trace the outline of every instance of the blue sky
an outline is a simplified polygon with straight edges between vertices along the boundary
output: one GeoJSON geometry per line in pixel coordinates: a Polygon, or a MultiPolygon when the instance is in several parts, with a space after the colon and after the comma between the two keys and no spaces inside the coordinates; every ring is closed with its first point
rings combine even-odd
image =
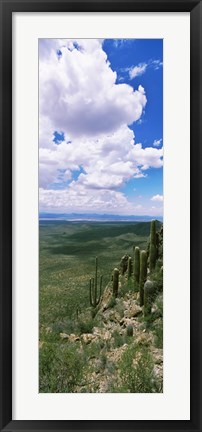
{"type": "MultiPolygon", "coordinates": [[[[105,41],[103,47],[107,54],[113,70],[117,71],[117,82],[124,82],[133,86],[134,90],[140,85],[144,87],[147,97],[147,105],[140,121],[135,122],[129,126],[135,133],[136,142],[141,142],[143,147],[153,146],[155,140],[162,140],[160,146],[162,148],[163,140],[163,62],[163,39],[133,39],[126,41],[117,41],[118,49],[114,49],[114,41],[110,40],[105,41]],[[147,65],[145,72],[135,77],[131,80],[126,69],[135,65],[147,65]],[[158,63],[152,63],[158,60],[158,63]]],[[[135,197],[142,196],[141,201],[145,199],[149,199],[151,194],[154,196],[158,194],[163,195],[163,168],[159,169],[151,168],[147,171],[147,177],[136,180],[132,180],[126,183],[122,190],[132,200],[135,192],[135,197]],[[137,191],[133,190],[137,185],[137,191]]]]}
{"type": "Polygon", "coordinates": [[[39,138],[40,211],[61,212],[132,214],[161,216],[163,211],[163,40],[158,39],[99,40],[41,39],[39,46],[39,59],[40,63],[39,74],[39,138]]]}

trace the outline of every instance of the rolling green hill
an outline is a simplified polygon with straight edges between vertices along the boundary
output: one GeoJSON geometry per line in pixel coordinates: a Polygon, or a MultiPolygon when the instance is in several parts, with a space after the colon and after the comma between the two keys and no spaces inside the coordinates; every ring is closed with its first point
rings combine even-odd
{"type": "MultiPolygon", "coordinates": [[[[48,368],[58,352],[62,359],[64,346],[60,334],[70,334],[75,332],[75,324],[79,313],[84,314],[89,312],[89,279],[94,277],[95,267],[95,256],[98,256],[98,276],[103,275],[102,292],[110,282],[113,269],[119,265],[121,258],[125,253],[132,256],[134,244],[142,249],[146,248],[150,230],[150,222],[91,222],[83,221],[79,222],[61,221],[43,221],[40,225],[39,250],[40,254],[39,259],[39,311],[40,343],[43,348],[40,352],[40,361],[48,368]]],[[[49,375],[48,369],[41,372],[41,391],[50,391],[51,384],[45,383],[42,378],[49,375]]],[[[82,332],[91,332],[91,320],[84,318],[82,332]]],[[[161,226],[161,222],[157,222],[157,229],[161,226]]],[[[99,356],[99,349],[96,355],[99,356]]],[[[65,387],[61,383],[61,388],[65,387]]],[[[96,326],[96,320],[93,325],[96,326]]]]}

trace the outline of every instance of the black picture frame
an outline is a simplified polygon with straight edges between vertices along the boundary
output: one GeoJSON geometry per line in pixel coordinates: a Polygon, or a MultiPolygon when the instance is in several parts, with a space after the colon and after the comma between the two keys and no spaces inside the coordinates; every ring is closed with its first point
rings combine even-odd
{"type": "Polygon", "coordinates": [[[148,0],[84,1],[30,0],[21,1],[0,0],[1,32],[1,121],[0,127],[1,135],[0,145],[1,181],[0,195],[1,241],[0,273],[1,277],[0,302],[1,309],[0,332],[1,341],[0,374],[0,385],[1,389],[0,400],[0,425],[2,431],[79,431],[87,430],[96,431],[122,431],[126,430],[145,431],[202,431],[201,387],[201,318],[200,313],[201,309],[200,282],[201,278],[200,261],[201,256],[200,252],[201,238],[200,222],[201,198],[200,193],[202,184],[201,179],[202,166],[201,151],[201,133],[202,69],[201,65],[202,57],[202,6],[201,1],[191,0],[168,0],[148,0]],[[191,160],[191,263],[191,300],[190,304],[191,314],[191,416],[190,420],[136,421],[115,421],[83,421],[79,420],[73,421],[19,421],[12,420],[12,324],[12,272],[12,12],[68,12],[160,12],[190,12],[191,32],[191,160]]]}

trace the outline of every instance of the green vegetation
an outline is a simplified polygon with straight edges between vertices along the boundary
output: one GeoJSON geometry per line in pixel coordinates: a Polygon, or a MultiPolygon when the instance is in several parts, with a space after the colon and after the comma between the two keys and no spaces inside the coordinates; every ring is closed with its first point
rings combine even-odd
{"type": "Polygon", "coordinates": [[[134,285],[134,283],[131,277],[129,280],[127,278],[126,280],[122,279],[122,288],[120,294],[119,292],[119,296],[121,296],[121,297],[128,293],[132,293],[137,292],[138,289],[139,291],[139,287],[136,288],[134,285]]]}
{"type": "MultiPolygon", "coordinates": [[[[149,301],[146,315],[142,307],[144,300],[144,287],[148,272],[147,263],[150,262],[149,251],[147,246],[150,230],[150,223],[112,222],[114,223],[49,221],[40,223],[40,301],[39,305],[40,319],[39,391],[59,393],[73,392],[162,392],[162,385],[154,373],[155,358],[151,349],[155,349],[154,354],[163,348],[163,303],[162,299],[163,283],[163,259],[157,248],[157,259],[151,275],[154,294],[149,301]],[[126,263],[126,269],[122,272],[121,265],[126,263]],[[89,289],[90,291],[90,307],[89,304],[89,289]],[[135,254],[131,259],[133,249],[135,254]]],[[[159,243],[162,251],[162,234],[159,243]]],[[[156,227],[160,228],[161,224],[156,221],[156,227]]]]}
{"type": "Polygon", "coordinates": [[[118,348],[122,346],[125,342],[125,338],[116,330],[112,333],[113,342],[113,346],[114,348],[118,348]]]}
{"type": "Polygon", "coordinates": [[[92,333],[93,328],[95,324],[93,318],[92,319],[82,320],[79,319],[78,322],[77,326],[75,326],[74,331],[80,335],[83,334],[88,333],[92,333]]]}
{"type": "Polygon", "coordinates": [[[152,273],[152,272],[155,268],[157,256],[157,248],[156,241],[157,237],[156,232],[156,222],[157,221],[153,220],[151,222],[150,240],[149,258],[149,265],[150,273],[152,273]]]}
{"type": "Polygon", "coordinates": [[[127,332],[124,334],[123,335],[121,334],[116,330],[112,333],[112,346],[113,348],[117,348],[121,347],[125,344],[130,345],[128,344],[132,343],[132,337],[131,339],[132,334],[128,335],[127,332]]]}
{"type": "Polygon", "coordinates": [[[107,305],[107,310],[109,308],[113,308],[116,304],[116,297],[113,295],[110,299],[107,305]]]}
{"type": "Polygon", "coordinates": [[[40,337],[45,337],[46,327],[51,327],[59,322],[63,326],[68,319],[75,320],[77,308],[84,309],[89,306],[89,280],[92,276],[92,269],[94,268],[95,256],[98,256],[100,272],[103,276],[103,287],[105,287],[111,278],[112,269],[116,267],[125,251],[130,253],[134,243],[135,244],[145,248],[150,230],[150,223],[119,223],[121,222],[108,223],[47,221],[40,223],[40,256],[39,263],[40,267],[39,271],[40,281],[40,337]]]}
{"type": "Polygon", "coordinates": [[[155,310],[154,315],[156,318],[156,320],[154,320],[151,326],[151,330],[152,330],[155,336],[155,346],[158,348],[163,348],[163,303],[163,297],[161,292],[156,298],[154,304],[155,310]]]}
{"type": "Polygon", "coordinates": [[[135,343],[127,348],[122,357],[119,363],[121,383],[119,390],[120,392],[141,393],[151,393],[160,391],[160,383],[154,374],[154,365],[151,353],[149,351],[146,346],[137,346],[135,343]]]}
{"type": "Polygon", "coordinates": [[[60,349],[55,349],[54,344],[47,343],[40,349],[40,392],[49,392],[53,393],[68,392],[74,392],[77,386],[81,381],[84,375],[85,359],[78,352],[75,346],[72,344],[68,346],[61,346],[60,349]]]}

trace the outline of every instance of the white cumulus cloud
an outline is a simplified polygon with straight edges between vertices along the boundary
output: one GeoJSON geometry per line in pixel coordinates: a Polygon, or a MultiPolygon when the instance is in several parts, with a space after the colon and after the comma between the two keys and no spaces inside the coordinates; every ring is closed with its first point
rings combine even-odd
{"type": "Polygon", "coordinates": [[[47,117],[52,126],[52,130],[61,130],[67,134],[70,138],[95,136],[112,132],[124,124],[131,124],[140,118],[147,101],[144,89],[140,86],[135,92],[132,87],[126,84],[116,84],[117,74],[111,68],[106,54],[102,48],[102,43],[98,40],[85,40],[71,41],[52,40],[49,47],[49,56],[47,53],[47,45],[40,39],[40,53],[42,52],[40,59],[39,66],[40,86],[39,90],[40,100],[39,106],[40,112],[40,116],[47,117]],[[58,57],[58,49],[61,53],[58,57]]]}
{"type": "Polygon", "coordinates": [[[151,198],[151,201],[162,202],[163,200],[163,195],[160,195],[158,194],[154,196],[151,198]]]}
{"type": "Polygon", "coordinates": [[[88,188],[105,189],[115,189],[122,186],[128,180],[132,178],[140,178],[148,175],[144,172],[150,168],[160,168],[163,163],[162,161],[163,149],[143,148],[141,144],[135,144],[134,132],[126,126],[123,126],[114,133],[94,139],[80,139],[78,138],[68,143],[64,141],[59,144],[52,143],[51,148],[39,148],[39,159],[40,167],[39,172],[40,186],[46,188],[52,183],[59,181],[57,179],[59,175],[62,182],[64,180],[61,174],[61,170],[70,172],[82,170],[76,182],[88,188]]]}

